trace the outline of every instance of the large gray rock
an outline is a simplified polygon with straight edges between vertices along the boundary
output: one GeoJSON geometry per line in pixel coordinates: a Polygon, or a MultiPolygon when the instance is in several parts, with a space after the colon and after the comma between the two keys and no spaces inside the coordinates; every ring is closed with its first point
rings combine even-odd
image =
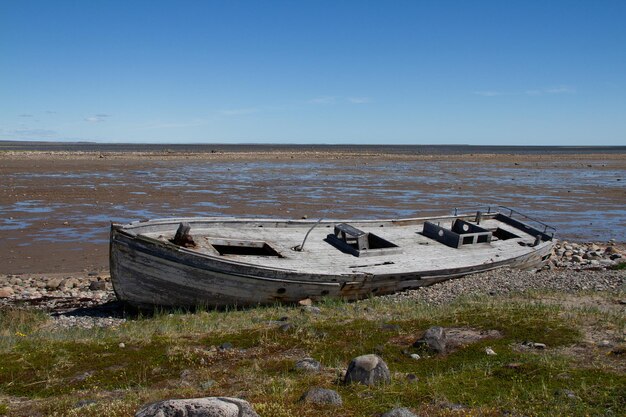
{"type": "Polygon", "coordinates": [[[320,405],[333,405],[338,406],[342,405],[342,398],[336,391],[319,387],[315,387],[308,390],[301,396],[300,400],[309,403],[320,405]]]}
{"type": "Polygon", "coordinates": [[[447,341],[445,329],[439,326],[435,326],[428,329],[425,333],[422,338],[417,340],[413,345],[415,347],[421,348],[425,347],[432,351],[436,353],[446,353],[446,345],[447,341]]]}
{"type": "Polygon", "coordinates": [[[135,415],[135,417],[259,417],[248,402],[242,399],[225,397],[205,397],[205,398],[165,400],[147,405],[140,409],[135,415]]]}
{"type": "Polygon", "coordinates": [[[412,412],[407,408],[401,407],[403,408],[396,408],[389,411],[381,415],[383,416],[380,417],[418,417],[417,415],[412,412]]]}
{"type": "Polygon", "coordinates": [[[350,363],[344,378],[344,383],[361,383],[365,385],[375,385],[384,383],[388,383],[391,381],[391,377],[389,369],[385,362],[379,356],[372,354],[355,357],[350,363]]]}
{"type": "Polygon", "coordinates": [[[306,372],[316,373],[321,371],[322,366],[319,362],[312,358],[304,358],[297,361],[295,365],[295,369],[299,371],[306,372]]]}

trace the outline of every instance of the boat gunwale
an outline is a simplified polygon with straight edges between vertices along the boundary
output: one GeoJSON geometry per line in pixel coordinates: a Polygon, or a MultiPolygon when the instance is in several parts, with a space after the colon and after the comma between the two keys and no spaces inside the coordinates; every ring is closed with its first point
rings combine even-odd
{"type": "MultiPolygon", "coordinates": [[[[140,241],[167,249],[173,252],[181,252],[202,259],[207,259],[230,265],[249,268],[254,268],[264,271],[279,271],[291,273],[301,273],[295,269],[261,265],[223,257],[215,254],[199,252],[182,246],[145,235],[135,233],[133,229],[150,226],[174,225],[181,222],[196,223],[227,223],[234,224],[257,223],[279,223],[289,225],[304,225],[333,224],[340,222],[359,223],[389,223],[398,225],[402,223],[421,223],[427,220],[441,220],[463,218],[475,216],[475,214],[452,215],[429,217],[386,219],[367,219],[363,220],[351,219],[324,219],[320,220],[310,219],[285,219],[263,218],[241,218],[232,216],[224,217],[219,216],[201,217],[166,218],[140,220],[126,224],[111,223],[111,237],[110,244],[113,244],[114,233],[121,233],[134,240],[140,241]]],[[[347,274],[337,274],[351,276],[369,275],[365,272],[354,272],[347,274]]],[[[482,216],[493,218],[500,212],[492,212],[482,216]]],[[[336,274],[322,274],[317,273],[321,276],[332,276],[336,274]]]]}
{"type": "MultiPolygon", "coordinates": [[[[419,223],[428,220],[442,220],[475,217],[475,213],[464,214],[405,218],[371,219],[337,219],[333,218],[317,220],[315,219],[297,219],[275,218],[262,217],[256,218],[252,217],[244,218],[231,216],[227,217],[216,216],[202,217],[161,218],[146,220],[140,220],[125,224],[113,222],[111,223],[112,227],[126,231],[141,227],[153,225],[162,225],[173,224],[182,222],[197,223],[207,222],[208,223],[251,223],[255,222],[262,223],[277,223],[289,225],[303,225],[345,223],[388,223],[392,224],[409,223],[419,223]]],[[[495,211],[490,213],[483,213],[482,218],[494,218],[502,212],[495,211]]]]}
{"type": "MultiPolygon", "coordinates": [[[[111,237],[110,244],[113,245],[115,232],[126,236],[133,241],[141,242],[162,248],[172,253],[180,252],[198,259],[208,259],[222,264],[254,269],[267,272],[278,271],[288,273],[301,274],[302,272],[294,269],[275,266],[267,266],[224,257],[210,253],[206,253],[179,246],[171,242],[162,240],[145,235],[135,233],[132,229],[148,226],[174,225],[181,222],[198,223],[229,223],[233,224],[256,223],[280,223],[290,225],[302,225],[333,224],[339,222],[362,223],[390,223],[400,226],[400,223],[415,224],[422,223],[427,220],[441,220],[476,217],[475,213],[463,214],[429,217],[390,219],[370,219],[360,220],[352,219],[348,220],[330,219],[320,221],[312,219],[287,219],[222,217],[218,216],[206,217],[166,218],[136,221],[126,224],[111,223],[111,237]]],[[[314,273],[318,276],[330,276],[363,277],[373,275],[369,272],[353,272],[345,274],[314,273]]],[[[544,239],[540,244],[533,247],[535,252],[541,249],[546,245],[553,245],[553,239],[544,239]]],[[[497,211],[483,214],[483,218],[495,218],[499,215],[509,217],[497,211]]],[[[435,271],[410,271],[402,273],[426,273],[435,271]]],[[[510,258],[496,263],[512,262],[515,258],[510,258]]],[[[531,236],[528,232],[521,231],[531,236]]]]}

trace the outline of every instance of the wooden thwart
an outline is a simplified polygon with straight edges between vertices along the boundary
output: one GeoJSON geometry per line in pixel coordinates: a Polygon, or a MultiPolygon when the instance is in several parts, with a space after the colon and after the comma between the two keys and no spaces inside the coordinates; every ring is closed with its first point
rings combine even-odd
{"type": "Polygon", "coordinates": [[[334,234],[328,234],[326,241],[341,250],[358,257],[363,256],[369,256],[398,253],[402,250],[396,245],[372,233],[366,232],[346,223],[342,223],[334,225],[334,234]]]}
{"type": "Polygon", "coordinates": [[[442,243],[453,248],[460,248],[464,245],[472,245],[480,243],[489,243],[492,239],[492,232],[474,224],[465,221],[461,219],[455,219],[450,230],[428,221],[424,222],[423,231],[423,235],[442,243]]]}

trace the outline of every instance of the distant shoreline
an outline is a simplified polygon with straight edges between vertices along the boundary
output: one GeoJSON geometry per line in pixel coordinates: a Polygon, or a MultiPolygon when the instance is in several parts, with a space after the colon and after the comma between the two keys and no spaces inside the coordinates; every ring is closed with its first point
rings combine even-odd
{"type": "Polygon", "coordinates": [[[66,142],[22,141],[0,141],[0,154],[9,151],[34,152],[129,153],[201,154],[208,153],[311,153],[319,152],[324,153],[414,155],[452,155],[491,154],[549,155],[556,154],[626,154],[626,146],[505,146],[456,144],[450,145],[392,145],[317,144],[228,144],[224,143],[204,144],[158,144],[122,143],[66,142]]]}
{"type": "Polygon", "coordinates": [[[421,161],[426,162],[446,161],[463,163],[506,164],[533,163],[542,165],[559,163],[560,165],[573,167],[577,166],[605,170],[609,161],[622,165],[626,162],[626,152],[603,153],[597,152],[557,153],[488,153],[484,152],[464,153],[411,153],[391,152],[381,149],[377,152],[370,150],[357,149],[347,150],[313,150],[309,149],[295,150],[280,150],[276,149],[227,151],[217,150],[210,152],[197,151],[149,150],[140,151],[132,150],[120,151],[71,151],[14,150],[4,151],[0,148],[0,161],[10,164],[19,161],[63,161],[69,164],[82,164],[86,161],[98,161],[99,164],[116,161],[201,161],[250,163],[255,162],[295,162],[304,163],[316,161],[322,162],[349,161],[353,164],[361,164],[377,163],[382,161],[395,162],[421,161]]]}

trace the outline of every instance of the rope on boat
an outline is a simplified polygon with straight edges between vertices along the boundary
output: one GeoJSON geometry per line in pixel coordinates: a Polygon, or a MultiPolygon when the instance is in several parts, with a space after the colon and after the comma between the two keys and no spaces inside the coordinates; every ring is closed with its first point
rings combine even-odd
{"type": "Polygon", "coordinates": [[[319,224],[323,219],[324,218],[320,218],[307,232],[303,240],[302,244],[298,245],[293,248],[296,251],[303,251],[304,245],[310,233],[315,227],[319,225],[319,224]]]}

